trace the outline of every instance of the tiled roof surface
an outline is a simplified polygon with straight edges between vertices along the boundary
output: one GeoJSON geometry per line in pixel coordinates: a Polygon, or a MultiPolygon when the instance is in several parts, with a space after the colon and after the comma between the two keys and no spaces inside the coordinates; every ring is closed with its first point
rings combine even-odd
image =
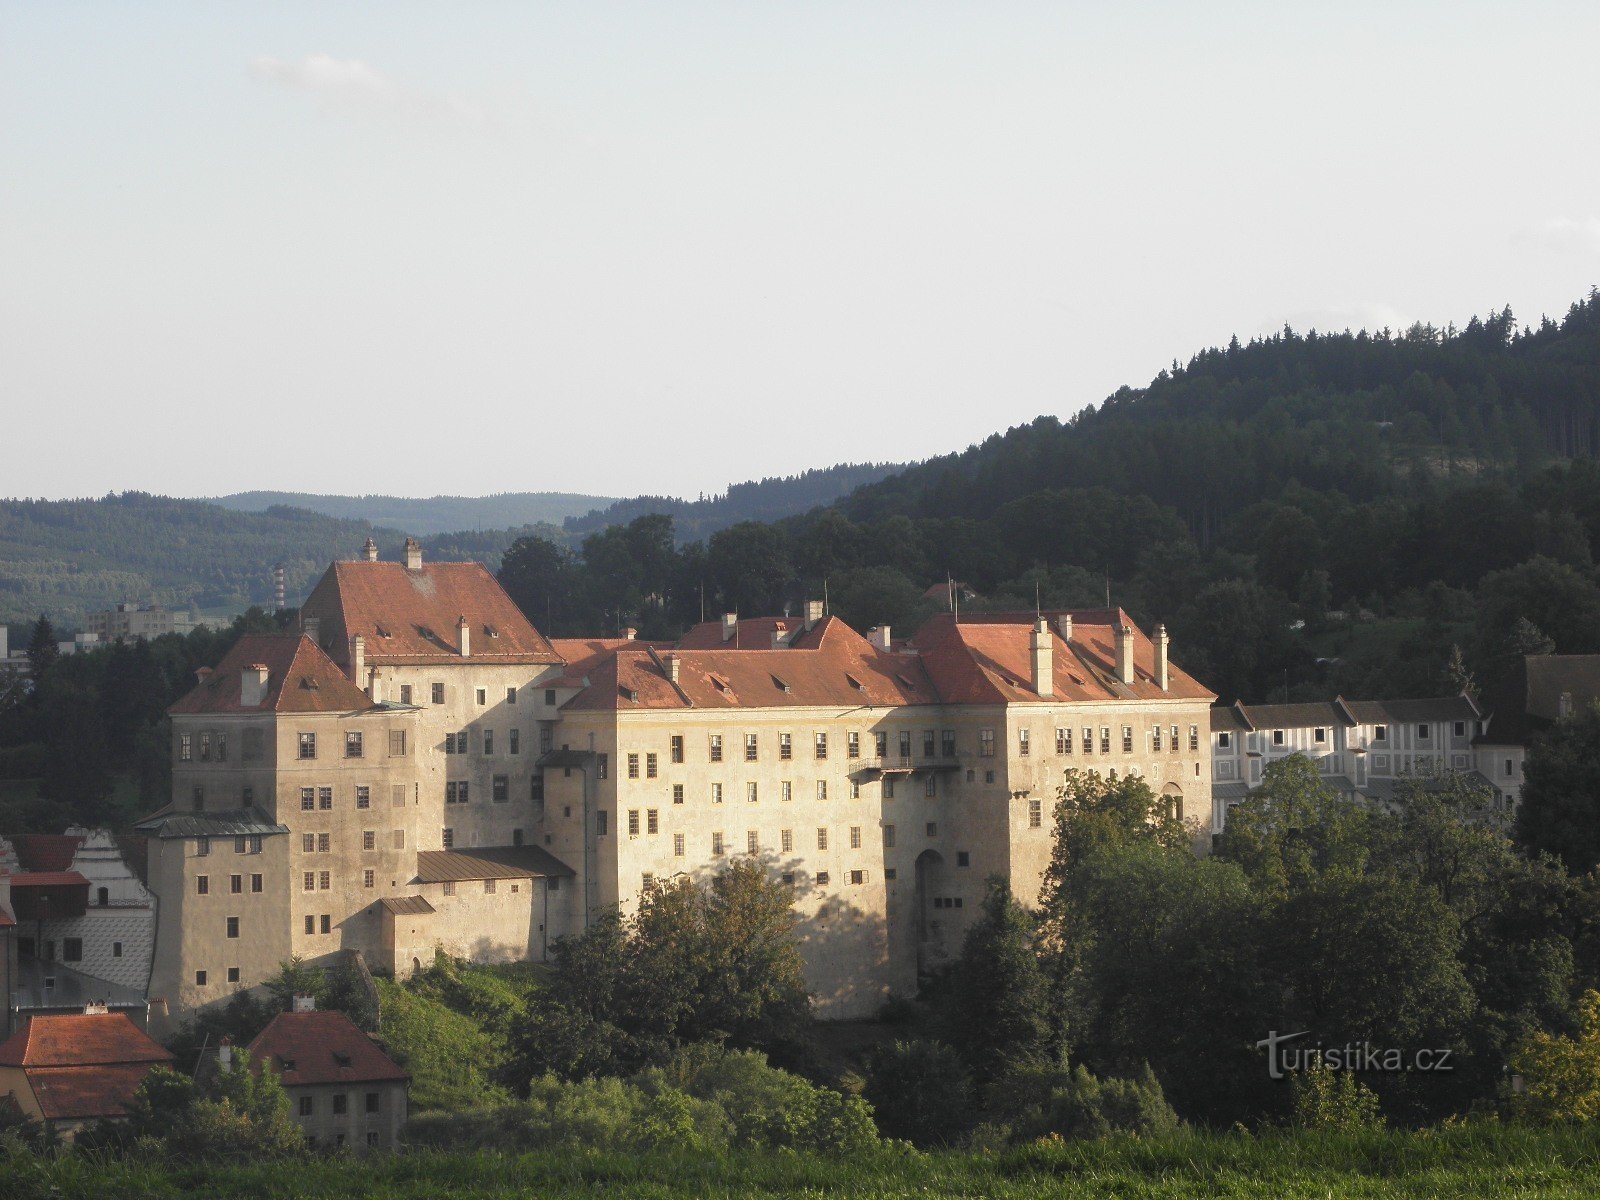
{"type": "Polygon", "coordinates": [[[775,631],[789,637],[803,629],[805,620],[799,617],[757,617],[736,620],[731,638],[724,639],[724,623],[720,620],[702,622],[690,628],[679,640],[678,646],[683,649],[771,649],[775,631]]]}
{"type": "Polygon", "coordinates": [[[276,823],[257,808],[198,813],[181,813],[164,809],[133,826],[138,832],[160,839],[211,837],[265,836],[289,833],[287,827],[276,823]]]}
{"type": "Polygon", "coordinates": [[[380,901],[381,906],[387,910],[398,915],[421,915],[436,912],[435,908],[425,897],[417,896],[389,897],[380,901]]]}
{"type": "Polygon", "coordinates": [[[397,1065],[343,1013],[336,1011],[279,1013],[248,1047],[252,1069],[258,1071],[268,1062],[286,1087],[323,1084],[400,1081],[409,1079],[409,1074],[397,1065]]]}
{"type": "Polygon", "coordinates": [[[7,837],[15,850],[19,864],[24,871],[64,871],[70,869],[77,851],[84,841],[82,835],[64,835],[20,834],[7,837]]]}
{"type": "Polygon", "coordinates": [[[14,874],[9,877],[13,889],[33,887],[54,887],[79,885],[88,886],[89,880],[79,872],[71,871],[50,871],[46,872],[29,872],[14,874]]]}
{"type": "Polygon", "coordinates": [[[122,1013],[100,1014],[40,1015],[32,1017],[25,1026],[0,1045],[0,1065],[23,1067],[76,1067],[110,1064],[171,1062],[172,1055],[137,1027],[122,1013]]]}
{"type": "MultiPolygon", "coordinates": [[[[943,613],[930,618],[912,639],[940,695],[949,703],[988,704],[1041,700],[1032,687],[1031,638],[1036,616],[1030,613],[982,613],[959,618],[943,613]]],[[[1058,620],[1065,612],[1044,611],[1052,643],[1052,694],[1044,699],[1060,702],[1123,699],[1215,699],[1214,695],[1169,660],[1169,688],[1163,691],[1154,681],[1154,646],[1141,630],[1133,629],[1134,682],[1124,685],[1116,677],[1116,627],[1132,623],[1120,609],[1074,610],[1070,647],[1060,636],[1058,620]]]]}
{"type": "Polygon", "coordinates": [[[1350,726],[1354,724],[1375,725],[1461,721],[1476,721],[1480,712],[1466,696],[1457,696],[1377,701],[1353,701],[1340,698],[1325,702],[1215,706],[1211,710],[1212,732],[1350,726]]]}
{"type": "Polygon", "coordinates": [[[1531,655],[1519,660],[1503,682],[1484,697],[1482,708],[1490,715],[1488,727],[1481,741],[1491,745],[1513,745],[1524,744],[1560,717],[1563,693],[1570,698],[1574,712],[1600,698],[1600,655],[1531,655]]]}
{"type": "Polygon", "coordinates": [[[135,1063],[93,1066],[29,1069],[25,1073],[45,1118],[49,1120],[77,1120],[126,1116],[128,1104],[155,1063],[135,1063]]]}
{"type": "Polygon", "coordinates": [[[367,709],[372,702],[323,651],[306,638],[292,634],[245,635],[231,649],[204,682],[199,683],[169,709],[172,714],[282,712],[349,712],[367,709]],[[247,708],[241,704],[241,672],[255,663],[267,666],[269,674],[264,703],[247,708]]]}
{"type": "Polygon", "coordinates": [[[547,686],[583,686],[582,679],[589,671],[615,651],[627,649],[642,649],[648,644],[636,640],[618,637],[614,638],[568,638],[552,639],[551,646],[566,663],[566,675],[561,679],[551,681],[547,686]]]}
{"type": "Polygon", "coordinates": [[[522,846],[518,847],[476,847],[468,851],[422,851],[418,852],[417,883],[430,883],[492,879],[513,879],[556,876],[572,877],[575,872],[540,846],[522,846]]]}
{"type": "Polygon", "coordinates": [[[934,704],[939,699],[917,656],[880,651],[837,618],[826,618],[804,636],[805,646],[774,650],[655,650],[650,647],[624,648],[598,658],[588,673],[589,685],[563,707],[576,710],[713,709],[776,707],[934,704]],[[680,673],[676,685],[667,677],[667,658],[676,655],[680,673]]]}
{"type": "Polygon", "coordinates": [[[464,660],[460,654],[459,618],[466,617],[470,633],[468,661],[491,663],[555,664],[561,661],[547,639],[534,628],[491,574],[479,563],[430,563],[413,570],[398,562],[333,562],[304,604],[300,616],[320,620],[319,641],[339,663],[348,663],[350,637],[364,635],[366,659],[371,663],[414,664],[464,660]]]}

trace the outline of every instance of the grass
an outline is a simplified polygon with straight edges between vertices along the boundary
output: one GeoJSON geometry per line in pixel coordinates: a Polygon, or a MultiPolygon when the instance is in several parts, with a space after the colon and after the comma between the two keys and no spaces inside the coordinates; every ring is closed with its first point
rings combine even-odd
{"type": "Polygon", "coordinates": [[[292,1164],[182,1165],[165,1162],[90,1161],[69,1155],[51,1160],[0,1159],[0,1195],[10,1200],[101,1200],[108,1195],[131,1200],[183,1197],[382,1197],[408,1200],[438,1197],[605,1197],[625,1200],[756,1197],[819,1198],[951,1198],[1114,1197],[1123,1200],[1194,1197],[1302,1200],[1355,1197],[1588,1197],[1600,1193],[1600,1126],[1533,1131],[1487,1124],[1425,1132],[1366,1135],[1188,1135],[1157,1141],[1128,1140],[1040,1145],[996,1155],[891,1151],[842,1162],[790,1153],[716,1158],[663,1155],[632,1156],[578,1150],[521,1156],[419,1153],[363,1160],[331,1159],[292,1164]]]}

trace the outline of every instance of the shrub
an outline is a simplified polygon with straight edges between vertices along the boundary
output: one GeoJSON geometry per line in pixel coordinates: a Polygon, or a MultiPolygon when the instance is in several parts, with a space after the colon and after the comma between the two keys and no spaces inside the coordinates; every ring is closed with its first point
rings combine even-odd
{"type": "Polygon", "coordinates": [[[1579,1001],[1579,1030],[1573,1038],[1537,1031],[1518,1045],[1512,1052],[1509,1065],[1514,1076],[1520,1076],[1523,1088],[1508,1099],[1510,1113],[1520,1119],[1545,1124],[1572,1121],[1588,1121],[1600,1115],[1600,993],[1590,988],[1579,1001]]]}
{"type": "Polygon", "coordinates": [[[412,1074],[411,1102],[414,1108],[459,1110],[493,1105],[510,1100],[510,1093],[494,1081],[506,1058],[502,1046],[470,1017],[453,1011],[439,1001],[418,995],[389,980],[377,980],[382,1006],[382,1033],[387,1048],[412,1074]]]}
{"type": "Polygon", "coordinates": [[[898,1041],[876,1053],[870,1065],[865,1094],[875,1108],[879,1128],[887,1136],[908,1140],[922,1146],[951,1144],[972,1122],[974,1103],[973,1088],[962,1059],[954,1050],[936,1041],[898,1041]]]}
{"type": "Polygon", "coordinates": [[[1161,1137],[1181,1129],[1181,1122],[1166,1099],[1160,1084],[1148,1065],[1134,1078],[1097,1078],[1081,1065],[1074,1068],[1041,1068],[1015,1072],[1007,1078],[1005,1086],[992,1089],[990,1118],[1009,1126],[1017,1140],[1029,1140],[1052,1136],[1067,1139],[1099,1139],[1120,1132],[1142,1137],[1161,1137]]]}
{"type": "Polygon", "coordinates": [[[1291,1079],[1293,1122],[1298,1128],[1344,1132],[1362,1132],[1382,1129],[1385,1124],[1376,1094],[1359,1081],[1353,1072],[1316,1068],[1292,1074],[1291,1079]]]}

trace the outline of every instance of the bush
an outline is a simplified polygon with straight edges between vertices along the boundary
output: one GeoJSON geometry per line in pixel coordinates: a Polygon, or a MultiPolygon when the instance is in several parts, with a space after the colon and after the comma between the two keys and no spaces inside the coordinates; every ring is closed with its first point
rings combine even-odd
{"type": "Polygon", "coordinates": [[[1352,1072],[1318,1068],[1295,1073],[1291,1078],[1293,1122],[1298,1128],[1344,1132],[1361,1132],[1382,1130],[1385,1124],[1376,1094],[1359,1081],[1352,1072]]]}
{"type": "Polygon", "coordinates": [[[1098,1078],[1081,1065],[1072,1069],[1040,1068],[1015,1072],[991,1092],[991,1119],[1009,1127],[1015,1140],[1030,1140],[1052,1136],[1067,1139],[1099,1139],[1119,1132],[1145,1138],[1173,1134],[1183,1125],[1166,1099],[1160,1083],[1147,1065],[1134,1079],[1098,1078]]]}
{"type": "Polygon", "coordinates": [[[377,984],[381,998],[383,1041],[396,1059],[412,1073],[411,1102],[416,1110],[439,1109],[461,1110],[498,1104],[510,1100],[510,1093],[495,1081],[505,1062],[504,1048],[470,1017],[454,1011],[440,1001],[415,994],[390,980],[378,979],[377,984]]]}
{"type": "Polygon", "coordinates": [[[1573,1038],[1538,1031],[1518,1045],[1509,1058],[1512,1074],[1521,1079],[1522,1090],[1513,1094],[1507,1103],[1511,1114],[1520,1119],[1543,1124],[1591,1120],[1600,1115],[1600,994],[1590,988],[1579,1000],[1579,1031],[1573,1038]]]}
{"type": "Polygon", "coordinates": [[[955,1050],[938,1042],[921,1040],[896,1042],[876,1053],[869,1067],[866,1095],[876,1110],[879,1128],[887,1136],[908,1140],[922,1146],[949,1145],[972,1123],[974,1104],[973,1088],[962,1059],[955,1050]]]}

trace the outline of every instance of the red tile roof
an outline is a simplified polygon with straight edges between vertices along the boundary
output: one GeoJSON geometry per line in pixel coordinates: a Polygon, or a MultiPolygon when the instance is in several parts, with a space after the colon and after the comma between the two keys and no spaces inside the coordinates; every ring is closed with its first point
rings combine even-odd
{"type": "Polygon", "coordinates": [[[591,683],[563,707],[575,710],[692,708],[707,709],[774,707],[938,704],[939,699],[917,656],[880,651],[837,618],[828,617],[788,648],[777,650],[696,649],[659,651],[633,642],[596,657],[586,673],[591,683]],[[674,655],[680,664],[676,686],[667,676],[667,659],[674,655]]]}
{"type": "Polygon", "coordinates": [[[12,889],[34,887],[54,887],[80,885],[87,886],[89,881],[83,874],[73,871],[52,871],[48,872],[32,872],[20,873],[9,876],[12,889]]]}
{"type": "Polygon", "coordinates": [[[0,907],[0,928],[13,926],[16,924],[15,920],[12,916],[4,907],[0,907]]]}
{"type": "Polygon", "coordinates": [[[46,1120],[82,1120],[125,1116],[129,1103],[155,1063],[36,1069],[26,1070],[25,1075],[46,1120]]]}
{"type": "Polygon", "coordinates": [[[70,868],[78,849],[85,839],[79,835],[18,834],[8,838],[16,852],[19,864],[24,871],[66,871],[70,868]]]}
{"type": "Polygon", "coordinates": [[[270,1062],[273,1070],[279,1073],[285,1087],[340,1083],[361,1083],[409,1080],[409,1074],[397,1065],[343,1013],[335,1011],[279,1013],[248,1047],[252,1069],[259,1071],[263,1062],[270,1062]]]}
{"type": "Polygon", "coordinates": [[[564,682],[579,686],[583,677],[610,655],[619,650],[639,650],[648,646],[661,650],[669,649],[670,643],[647,642],[619,637],[609,638],[560,638],[551,640],[552,648],[568,664],[564,680],[553,680],[549,686],[562,686],[564,682]]]}
{"type": "Polygon", "coordinates": [[[152,1064],[172,1061],[172,1055],[120,1013],[33,1016],[25,1026],[0,1045],[0,1065],[27,1068],[85,1067],[118,1064],[152,1064]]]}
{"type": "MultiPolygon", "coordinates": [[[[957,618],[947,613],[927,620],[912,640],[942,697],[949,703],[988,704],[1042,700],[1032,689],[1031,634],[1037,617],[1031,613],[986,613],[957,618]]],[[[1120,608],[1042,613],[1051,629],[1053,692],[1045,699],[1058,702],[1121,699],[1183,699],[1214,700],[1216,696],[1169,661],[1169,688],[1162,690],[1154,680],[1154,646],[1141,630],[1133,629],[1134,682],[1125,686],[1116,677],[1116,627],[1132,623],[1120,608]],[[1057,618],[1070,614],[1073,620],[1071,646],[1060,638],[1057,618]]]]}
{"type": "Polygon", "coordinates": [[[362,634],[367,661],[376,664],[420,664],[463,661],[460,651],[459,620],[466,617],[470,634],[468,662],[551,665],[561,661],[548,640],[535,629],[493,577],[480,563],[430,563],[413,570],[398,562],[334,562],[306,600],[300,616],[320,621],[319,640],[337,663],[349,663],[349,638],[362,634]]]}
{"type": "Polygon", "coordinates": [[[267,634],[242,636],[207,678],[168,709],[173,714],[272,712],[350,712],[371,708],[371,701],[325,653],[305,637],[295,634],[267,634]],[[268,682],[263,704],[247,708],[241,704],[242,670],[257,663],[268,667],[268,682]]]}
{"type": "Polygon", "coordinates": [[[773,633],[780,632],[790,636],[804,628],[804,620],[799,617],[758,617],[737,620],[733,636],[724,640],[722,620],[703,622],[691,627],[679,640],[678,647],[685,649],[735,649],[772,650],[773,633]]]}

